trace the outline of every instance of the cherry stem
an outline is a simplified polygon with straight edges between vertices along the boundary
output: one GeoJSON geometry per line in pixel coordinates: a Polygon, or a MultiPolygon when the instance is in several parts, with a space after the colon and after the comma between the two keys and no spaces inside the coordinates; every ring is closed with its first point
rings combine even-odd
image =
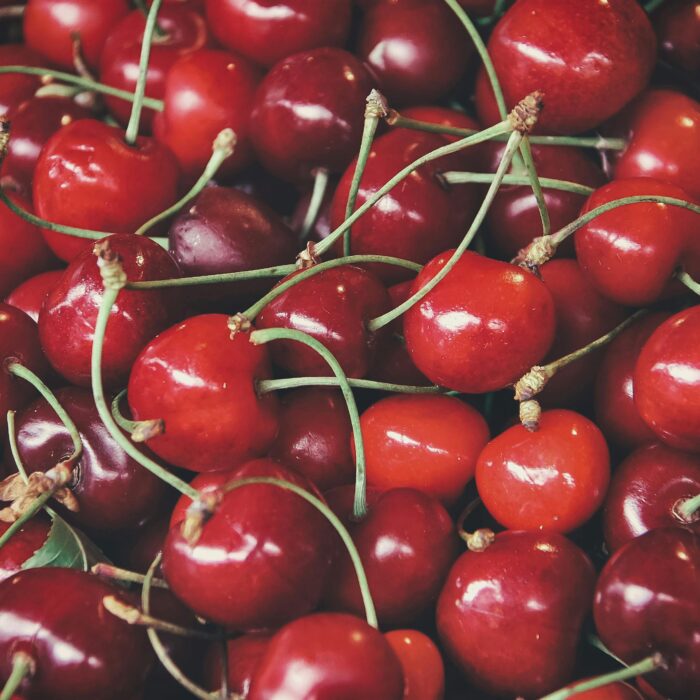
{"type": "Polygon", "coordinates": [[[576,683],[544,696],[539,700],[567,700],[568,698],[581,693],[651,672],[666,665],[663,657],[660,653],[656,653],[640,661],[620,670],[599,676],[599,677],[576,683]]]}
{"type": "Polygon", "coordinates": [[[500,16],[504,13],[506,6],[507,0],[495,0],[494,6],[492,14],[486,17],[479,18],[477,21],[480,26],[488,26],[500,18],[500,16]]]}
{"type": "MultiPolygon", "coordinates": [[[[148,17],[148,8],[144,0],[134,0],[134,4],[136,8],[140,10],[147,19],[148,17]]],[[[168,34],[156,21],[155,32],[155,36],[162,40],[168,38],[168,34]]]]}
{"type": "Polygon", "coordinates": [[[621,666],[626,666],[625,662],[616,655],[609,649],[606,647],[597,635],[591,633],[587,635],[587,640],[589,644],[604,654],[608,656],[618,662],[621,666]]]}
{"type": "Polygon", "coordinates": [[[0,700],[12,700],[13,696],[24,680],[32,676],[36,670],[36,662],[27,652],[17,651],[12,656],[12,667],[11,672],[0,694],[0,700]]]}
{"type": "Polygon", "coordinates": [[[187,193],[170,207],[148,220],[135,231],[136,235],[142,235],[159,223],[176,213],[199,195],[215,175],[225,160],[232,155],[236,142],[236,135],[232,129],[226,128],[219,132],[212,144],[212,154],[202,173],[196,182],[187,193]]]}
{"type": "MultiPolygon", "coordinates": [[[[335,377],[311,376],[313,377],[296,377],[277,379],[262,380],[257,383],[257,390],[259,394],[263,394],[275,391],[307,386],[340,386],[339,380],[335,377]]],[[[364,379],[357,379],[347,378],[348,383],[352,388],[382,391],[405,394],[445,394],[447,390],[435,385],[425,386],[404,385],[364,379]]]]}
{"type": "MultiPolygon", "coordinates": [[[[447,171],[440,175],[441,179],[449,185],[471,183],[482,183],[487,184],[493,181],[495,174],[491,173],[460,172],[458,171],[447,171]]],[[[594,190],[594,188],[570,181],[540,177],[539,181],[544,188],[574,193],[586,196],[590,195],[594,190]]],[[[507,174],[503,177],[502,184],[507,185],[525,185],[529,184],[528,176],[507,174]]]]}
{"type": "Polygon", "coordinates": [[[99,416],[113,439],[132,458],[159,478],[193,500],[198,500],[200,495],[197,490],[142,453],[126,438],[113,418],[106,402],[103,385],[101,366],[105,334],[111,310],[121,290],[126,284],[126,276],[118,259],[109,249],[108,239],[101,244],[98,261],[104,285],[104,291],[95,326],[91,359],[91,378],[93,395],[99,416]]]}
{"type": "Polygon", "coordinates": [[[486,550],[495,540],[495,534],[491,529],[485,528],[480,528],[472,532],[466,531],[464,525],[466,520],[482,502],[480,498],[476,497],[466,506],[460,514],[457,520],[457,533],[461,539],[465,542],[469,550],[475,552],[481,552],[486,550]]]}
{"type": "Polygon", "coordinates": [[[700,295],[700,283],[695,280],[685,271],[682,270],[677,273],[677,277],[682,284],[683,284],[696,295],[700,295]]]}
{"type": "Polygon", "coordinates": [[[126,144],[135,145],[138,135],[141,113],[143,109],[149,62],[154,33],[157,23],[157,15],[163,0],[153,0],[147,16],[142,42],[138,76],[134,93],[134,99],[130,116],[125,135],[126,144]]]}
{"type": "Polygon", "coordinates": [[[314,180],[312,192],[308,207],[300,231],[300,241],[306,241],[318,219],[330,179],[329,171],[325,168],[317,168],[314,172],[314,180]]]}
{"type": "Polygon", "coordinates": [[[696,495],[696,496],[683,501],[675,508],[676,512],[685,523],[691,523],[695,521],[695,516],[700,509],[700,494],[696,495]]]}
{"type": "Polygon", "coordinates": [[[452,255],[443,267],[422,287],[402,303],[393,309],[371,320],[368,325],[369,331],[375,331],[389,324],[425,297],[454,267],[468,247],[482,224],[499,188],[513,157],[523,137],[522,133],[518,131],[513,131],[507,144],[496,173],[484,199],[468,231],[452,255]]]}
{"type": "Polygon", "coordinates": [[[8,6],[0,8],[0,19],[13,18],[18,18],[23,16],[25,11],[26,7],[25,5],[16,5],[12,6],[8,6]]]}
{"type": "Polygon", "coordinates": [[[226,484],[223,488],[224,493],[249,485],[273,485],[291,491],[305,500],[322,513],[334,528],[344,543],[353,564],[358,581],[365,610],[366,621],[371,626],[378,630],[378,621],[366,574],[358,551],[349,532],[334,512],[321,500],[301,487],[290,482],[272,477],[252,477],[235,480],[226,484]]]}
{"type": "MultiPolygon", "coordinates": [[[[88,91],[104,94],[130,102],[134,102],[136,98],[135,94],[128,91],[115,88],[111,86],[69,73],[48,68],[16,65],[0,66],[0,74],[19,74],[36,75],[45,80],[53,79],[83,88],[88,91]]],[[[164,111],[164,101],[144,96],[142,105],[156,111],[164,111]]]]}
{"type": "Polygon", "coordinates": [[[73,65],[77,74],[82,77],[86,78],[94,81],[95,77],[90,71],[85,61],[82,46],[82,40],[79,32],[73,32],[71,35],[72,53],[73,65]]]}
{"type": "Polygon", "coordinates": [[[297,330],[282,328],[270,328],[272,329],[256,330],[250,333],[250,341],[257,345],[278,340],[290,340],[304,344],[320,355],[327,363],[336,377],[347,406],[352,428],[356,456],[355,460],[356,472],[354,503],[353,513],[355,518],[359,520],[365,517],[367,511],[366,496],[366,478],[364,445],[361,431],[359,414],[354,396],[345,373],[337,359],[321,342],[309,335],[297,330]]]}
{"type": "Polygon", "coordinates": [[[527,136],[525,136],[520,145],[520,150],[527,172],[529,183],[536,201],[542,225],[543,235],[548,235],[551,231],[551,222],[546,202],[542,188],[542,183],[536,172],[536,167],[530,144],[527,136]]]}
{"type": "MultiPolygon", "coordinates": [[[[134,583],[142,585],[145,579],[144,575],[101,562],[91,566],[91,572],[99,577],[122,583],[134,583]]],[[[154,578],[151,582],[153,586],[167,590],[169,588],[166,582],[162,579],[154,578]]]]}
{"type": "MultiPolygon", "coordinates": [[[[345,212],[345,219],[349,218],[354,210],[362,176],[371,151],[373,141],[380,119],[387,115],[387,103],[382,94],[373,89],[367,97],[364,118],[364,122],[360,148],[348,195],[345,212]]],[[[349,226],[344,232],[343,249],[345,257],[351,254],[351,230],[349,226]]]]}
{"type": "Polygon", "coordinates": [[[160,419],[155,419],[138,421],[130,420],[123,416],[120,410],[120,403],[122,399],[126,394],[126,390],[122,390],[113,400],[111,406],[111,414],[118,426],[130,434],[132,442],[144,442],[163,433],[165,430],[164,420],[160,419]]]}
{"type": "Polygon", "coordinates": [[[35,498],[22,514],[13,522],[10,525],[6,531],[0,535],[0,549],[32,518],[41,510],[52,497],[55,489],[48,489],[35,498]]]}
{"type": "Polygon", "coordinates": [[[650,13],[655,10],[665,2],[665,0],[649,0],[648,2],[644,3],[643,8],[645,12],[650,13]]]}
{"type": "Polygon", "coordinates": [[[370,197],[349,217],[315,247],[315,253],[321,255],[331,248],[339,238],[348,229],[384,196],[421,166],[427,163],[491,139],[499,135],[513,132],[513,124],[507,119],[493,126],[455,142],[436,149],[417,159],[405,167],[395,175],[370,197]]]}

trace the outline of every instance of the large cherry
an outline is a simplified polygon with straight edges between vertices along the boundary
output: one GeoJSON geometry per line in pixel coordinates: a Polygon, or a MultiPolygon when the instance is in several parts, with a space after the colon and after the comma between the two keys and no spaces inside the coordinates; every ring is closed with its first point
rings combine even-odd
{"type": "Polygon", "coordinates": [[[147,441],[154,452],[169,462],[196,471],[217,471],[229,468],[248,458],[262,454],[267,450],[278,430],[277,401],[273,393],[257,396],[255,382],[271,376],[267,347],[252,345],[246,333],[239,333],[231,340],[226,315],[208,314],[193,317],[165,331],[149,343],[133,364],[128,387],[129,404],[136,420],[161,419],[165,421],[165,433],[147,441]]]}
{"type": "Polygon", "coordinates": [[[63,274],[63,270],[51,270],[31,277],[15,288],[5,299],[6,303],[23,311],[37,323],[39,315],[45,300],[49,294],[58,284],[63,274]]]}
{"type": "MultiPolygon", "coordinates": [[[[229,692],[238,693],[243,698],[247,698],[250,690],[252,679],[271,640],[271,635],[264,633],[252,633],[226,641],[226,666],[229,692]]],[[[205,668],[204,673],[206,686],[213,691],[221,690],[222,684],[222,677],[223,669],[221,644],[214,644],[209,649],[205,658],[205,668]]]]}
{"type": "Polygon", "coordinates": [[[444,696],[445,684],[445,674],[444,663],[440,652],[434,642],[426,635],[416,630],[408,629],[390,631],[385,634],[385,638],[389,643],[401,663],[404,677],[404,691],[403,700],[442,700],[444,696]]]}
{"type": "MultiPolygon", "coordinates": [[[[16,108],[26,100],[30,99],[41,85],[41,78],[37,76],[15,73],[0,75],[0,115],[12,117],[16,108]]],[[[0,65],[13,65],[42,66],[46,63],[39,54],[23,44],[2,44],[0,48],[0,65]]]]}
{"type": "MultiPolygon", "coordinates": [[[[5,543],[0,550],[0,583],[22,569],[24,564],[43,546],[47,539],[51,528],[51,521],[44,513],[39,513],[24,524],[21,529],[12,536],[10,540],[5,543]]],[[[0,535],[4,534],[11,524],[4,522],[0,522],[0,535]]]]}
{"type": "Polygon", "coordinates": [[[590,518],[603,502],[610,477],[609,453],[605,440],[596,425],[577,412],[561,409],[542,412],[538,428],[531,432],[521,425],[511,427],[488,443],[479,457],[476,470],[477,489],[484,504],[493,517],[505,527],[518,530],[545,530],[566,533],[580,526],[590,518]]]}
{"type": "MultiPolygon", "coordinates": [[[[480,393],[500,389],[514,382],[545,355],[554,338],[555,310],[552,296],[543,283],[533,275],[508,264],[486,258],[472,252],[466,252],[441,282],[405,314],[404,326],[407,349],[416,366],[434,383],[467,393],[480,393]]],[[[453,251],[447,251],[432,260],[421,270],[412,287],[413,293],[421,288],[445,266],[453,251]]]]}
{"type": "Polygon", "coordinates": [[[570,681],[582,624],[591,607],[595,578],[593,567],[584,552],[558,533],[508,532],[497,534],[495,540],[484,552],[465,552],[453,566],[439,599],[437,610],[437,624],[440,637],[449,654],[472,683],[490,693],[501,696],[539,697],[570,681]]]}
{"type": "Polygon", "coordinates": [[[700,14],[697,2],[693,0],[672,0],[663,4],[654,16],[654,26],[657,34],[660,55],[673,65],[693,74],[700,70],[700,14]]]}
{"type": "Polygon", "coordinates": [[[661,652],[666,666],[644,677],[656,690],[677,700],[689,700],[696,696],[700,681],[700,609],[696,584],[700,575],[700,535],[681,528],[659,528],[651,531],[627,543],[608,561],[599,578],[595,595],[594,615],[597,630],[604,644],[626,663],[631,664],[655,652],[661,652]]]}
{"type": "MultiPolygon", "coordinates": [[[[227,493],[206,521],[196,542],[190,544],[183,535],[181,525],[177,524],[170,530],[163,549],[163,573],[174,594],[197,614],[230,628],[242,631],[274,627],[312,611],[318,604],[335,552],[332,528],[323,515],[298,495],[273,485],[247,485],[227,493]]],[[[231,478],[272,477],[285,480],[312,492],[312,484],[273,460],[262,459],[249,462],[235,472],[231,478]]]]}
{"type": "MultiPolygon", "coordinates": [[[[635,0],[582,0],[573,6],[568,0],[522,0],[510,8],[494,28],[488,43],[488,50],[501,83],[507,105],[511,109],[524,95],[539,89],[545,93],[545,105],[538,123],[539,128],[563,133],[584,131],[593,128],[616,113],[646,86],[656,58],[656,39],[648,16],[635,0]]],[[[483,124],[492,124],[500,120],[492,91],[483,67],[477,79],[476,103],[483,124]]]]}

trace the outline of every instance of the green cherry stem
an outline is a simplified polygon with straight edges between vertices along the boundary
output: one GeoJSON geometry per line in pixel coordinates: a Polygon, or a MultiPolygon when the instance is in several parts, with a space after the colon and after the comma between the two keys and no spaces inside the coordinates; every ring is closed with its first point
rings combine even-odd
{"type": "MultiPolygon", "coordinates": [[[[142,585],[145,579],[144,575],[108,564],[100,561],[91,567],[91,573],[102,578],[121,583],[134,583],[142,585]]],[[[164,589],[169,589],[168,585],[164,580],[154,578],[151,582],[153,586],[164,589]]]]}
{"type": "MultiPolygon", "coordinates": [[[[493,181],[495,173],[483,173],[452,171],[448,171],[441,174],[441,179],[448,184],[454,184],[477,183],[487,184],[493,181]]],[[[594,188],[571,181],[540,177],[539,180],[543,188],[564,191],[587,196],[593,192],[594,188]]],[[[507,174],[503,177],[502,184],[507,185],[525,185],[529,184],[528,176],[507,174]]]]}
{"type": "Polygon", "coordinates": [[[163,419],[155,419],[139,421],[131,420],[122,415],[120,408],[121,399],[126,395],[126,390],[123,390],[113,398],[111,405],[111,414],[118,426],[130,434],[132,442],[144,442],[163,433],[165,428],[163,419]]]}
{"type": "Polygon", "coordinates": [[[45,491],[35,498],[28,507],[15,521],[11,523],[7,530],[0,536],[0,549],[30,520],[39,512],[54,495],[54,490],[50,489],[45,491]]]}
{"type": "MultiPolygon", "coordinates": [[[[339,386],[341,382],[335,377],[329,377],[298,377],[264,380],[259,381],[257,385],[258,394],[263,394],[275,391],[296,388],[306,386],[339,386]]],[[[348,383],[352,388],[382,391],[405,394],[444,394],[447,390],[435,385],[424,386],[404,385],[364,379],[357,379],[347,378],[348,383]]]]}
{"type": "Polygon", "coordinates": [[[301,227],[299,237],[301,241],[305,241],[310,234],[319,216],[324,197],[327,190],[330,179],[329,171],[325,168],[318,168],[313,171],[314,179],[312,192],[308,207],[301,227]]]}
{"type": "Polygon", "coordinates": [[[700,283],[695,280],[685,271],[682,270],[677,273],[677,277],[682,284],[683,284],[696,295],[700,295],[700,283]]]}
{"type": "Polygon", "coordinates": [[[642,6],[647,13],[651,13],[663,4],[666,0],[649,0],[642,6]]]}
{"type": "Polygon", "coordinates": [[[526,135],[520,145],[520,150],[525,166],[530,186],[534,194],[541,220],[543,235],[547,235],[551,233],[551,222],[547,206],[542,187],[541,179],[538,177],[530,143],[526,135]]]}
{"type": "Polygon", "coordinates": [[[10,674],[0,693],[0,700],[11,700],[13,696],[24,680],[31,677],[36,672],[36,662],[30,655],[22,651],[16,651],[12,656],[11,663],[12,665],[10,674]]]}
{"type": "Polygon", "coordinates": [[[694,497],[684,500],[677,505],[674,510],[684,523],[693,523],[697,521],[700,516],[700,493],[694,497]]]}
{"type": "MultiPolygon", "coordinates": [[[[155,31],[155,37],[154,41],[157,43],[159,40],[163,40],[169,37],[167,32],[156,22],[155,31]]],[[[145,0],[134,0],[134,4],[136,8],[140,10],[145,17],[148,18],[148,7],[146,4],[145,0]]]]}
{"type": "Polygon", "coordinates": [[[304,344],[320,355],[327,363],[336,377],[347,406],[353,433],[356,455],[355,459],[356,473],[354,507],[354,517],[358,519],[364,518],[367,511],[366,496],[366,480],[365,459],[363,439],[361,431],[359,413],[353,393],[343,369],[333,354],[321,343],[310,335],[297,330],[282,328],[270,328],[272,329],[256,330],[250,333],[250,341],[257,345],[279,340],[290,340],[304,344]]]}

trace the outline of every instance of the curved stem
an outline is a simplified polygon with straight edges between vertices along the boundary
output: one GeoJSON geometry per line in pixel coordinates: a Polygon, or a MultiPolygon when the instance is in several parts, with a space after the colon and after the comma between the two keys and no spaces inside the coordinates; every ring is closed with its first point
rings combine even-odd
{"type": "Polygon", "coordinates": [[[12,668],[9,676],[0,694],[0,700],[12,700],[13,696],[25,679],[33,675],[36,665],[34,659],[25,652],[19,651],[12,654],[12,668]]]}
{"type": "Polygon", "coordinates": [[[315,224],[318,218],[328,186],[330,178],[329,171],[325,168],[317,168],[314,173],[314,180],[312,192],[308,207],[302,224],[299,236],[303,242],[307,239],[315,224]]]}
{"type": "Polygon", "coordinates": [[[125,388],[115,396],[111,404],[111,413],[117,425],[123,430],[131,434],[138,427],[139,423],[138,421],[131,420],[127,418],[121,413],[120,406],[121,400],[127,395],[127,391],[125,388]]]}
{"type": "Polygon", "coordinates": [[[700,510],[700,493],[694,497],[683,501],[677,508],[678,513],[684,521],[688,523],[693,522],[695,514],[700,510]]]}
{"type": "MultiPolygon", "coordinates": [[[[327,377],[317,376],[315,377],[295,377],[278,379],[262,380],[257,383],[257,390],[259,394],[288,389],[307,386],[339,386],[341,382],[335,377],[327,377]]],[[[442,394],[448,391],[438,386],[419,386],[396,384],[372,380],[347,378],[348,384],[353,388],[392,392],[406,394],[442,394]]]]}
{"type": "MultiPolygon", "coordinates": [[[[441,174],[441,178],[448,184],[481,183],[487,184],[493,181],[495,173],[481,173],[469,172],[449,171],[441,174]]],[[[570,181],[540,177],[539,180],[543,188],[569,192],[586,196],[590,195],[594,190],[594,188],[570,181]]],[[[503,177],[502,184],[507,185],[525,185],[529,184],[529,180],[527,176],[507,174],[503,177]]]]}
{"type": "MultiPolygon", "coordinates": [[[[145,579],[145,575],[117,567],[107,563],[99,562],[91,567],[91,573],[97,576],[121,583],[134,583],[142,585],[145,579]]],[[[169,588],[165,580],[153,578],[150,585],[160,588],[165,589],[169,588]]]]}
{"type": "Polygon", "coordinates": [[[256,345],[278,340],[290,340],[301,343],[312,349],[326,361],[337,379],[348,409],[355,444],[356,480],[355,484],[354,515],[357,519],[364,518],[367,509],[366,498],[366,477],[364,447],[360,424],[359,414],[353,393],[343,369],[332,353],[319,341],[307,334],[297,330],[282,328],[272,328],[263,330],[256,330],[250,333],[250,341],[256,345]]]}
{"type": "Polygon", "coordinates": [[[700,283],[695,280],[685,271],[682,270],[677,273],[677,277],[682,284],[683,284],[696,295],[700,295],[700,283]]]}

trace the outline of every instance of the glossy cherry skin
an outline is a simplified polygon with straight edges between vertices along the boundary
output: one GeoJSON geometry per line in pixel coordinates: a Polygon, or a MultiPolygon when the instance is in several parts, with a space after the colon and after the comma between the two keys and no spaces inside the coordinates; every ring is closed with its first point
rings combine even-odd
{"type": "MultiPolygon", "coordinates": [[[[39,513],[24,524],[21,529],[17,532],[5,543],[0,551],[0,583],[22,569],[23,565],[43,546],[47,539],[51,528],[51,520],[43,513],[39,513]]],[[[0,522],[0,534],[4,534],[6,530],[10,527],[10,523],[0,522]]]]}
{"type": "MultiPolygon", "coordinates": [[[[33,199],[37,215],[52,222],[111,233],[133,233],[136,228],[174,203],[177,195],[178,168],[172,153],[154,140],[140,137],[135,147],[127,145],[120,129],[95,120],[86,119],[75,121],[59,130],[46,144],[36,164],[33,183],[33,199]]],[[[93,241],[44,230],[44,235],[52,250],[62,259],[71,260],[86,248],[92,248],[93,241]]]]}
{"type": "MultiPolygon", "coordinates": [[[[642,694],[633,687],[624,682],[618,682],[596,688],[591,690],[578,693],[574,696],[579,700],[643,700],[642,694]]],[[[581,683],[585,680],[593,680],[591,679],[580,679],[569,685],[581,683]]]]}
{"type": "Polygon", "coordinates": [[[153,656],[144,629],[129,625],[107,611],[102,604],[103,597],[112,596],[132,602],[126,592],[82,571],[62,568],[35,568],[20,572],[0,584],[0,682],[6,681],[10,673],[12,656],[17,651],[27,652],[36,661],[37,673],[19,686],[22,693],[28,700],[48,698],[59,700],[121,700],[134,694],[141,686],[152,664],[153,656]]]}
{"type": "MultiPolygon", "coordinates": [[[[580,132],[593,128],[619,111],[646,86],[656,59],[656,39],[649,18],[635,0],[612,0],[602,3],[597,0],[583,0],[573,5],[567,0],[522,0],[508,10],[495,27],[488,41],[488,50],[499,78],[508,109],[534,90],[543,90],[545,97],[544,107],[538,122],[538,129],[563,133],[580,132]]],[[[476,103],[482,124],[492,124],[500,120],[488,79],[482,67],[477,80],[476,103]]]]}
{"type": "MultiPolygon", "coordinates": [[[[551,294],[540,280],[530,273],[509,264],[489,259],[467,250],[439,284],[404,314],[404,329],[407,348],[414,363],[432,382],[461,392],[480,393],[500,389],[516,381],[545,355],[554,338],[555,308],[551,294]]],[[[448,261],[454,251],[447,251],[432,260],[421,270],[413,284],[412,293],[424,286],[448,261]]]]}
{"type": "Polygon", "coordinates": [[[292,182],[308,180],[316,168],[324,168],[332,172],[343,172],[359,149],[363,125],[365,101],[373,86],[373,79],[361,61],[343,49],[325,47],[295,54],[277,63],[265,77],[255,96],[251,118],[251,135],[256,152],[264,167],[273,174],[292,182]]]}
{"type": "MultiPolygon", "coordinates": [[[[582,270],[591,283],[601,294],[618,303],[631,306],[643,306],[673,292],[675,288],[670,283],[677,268],[687,260],[697,256],[700,221],[697,215],[680,207],[654,203],[637,203],[616,208],[593,219],[574,234],[577,259],[582,270]]],[[[588,199],[582,210],[582,214],[600,206],[621,198],[639,195],[659,195],[694,202],[691,196],[676,186],[650,178],[635,178],[626,180],[616,180],[596,190],[588,199]]]]}
{"type": "Polygon", "coordinates": [[[657,35],[660,55],[673,65],[691,73],[697,73],[700,69],[700,5],[694,0],[671,0],[671,2],[664,3],[654,16],[654,25],[657,35]]]}
{"type": "Polygon", "coordinates": [[[655,652],[662,654],[668,667],[646,675],[645,679],[657,690],[678,700],[689,700],[696,696],[700,681],[700,638],[697,633],[700,622],[700,607],[695,586],[700,570],[700,535],[681,528],[660,528],[649,532],[629,542],[614,554],[600,574],[595,593],[594,615],[597,631],[603,643],[626,663],[631,664],[655,652]]]}
{"type": "MultiPolygon", "coordinates": [[[[41,80],[39,76],[12,73],[0,75],[0,115],[12,117],[16,108],[26,100],[30,99],[41,85],[41,80]]],[[[14,65],[41,66],[45,65],[44,59],[37,53],[23,44],[2,44],[0,48],[0,65],[14,65]]]]}
{"type": "MultiPolygon", "coordinates": [[[[390,309],[390,301],[386,290],[373,274],[355,266],[345,265],[329,269],[312,276],[290,288],[268,304],[259,315],[256,324],[260,328],[291,328],[307,333],[321,342],[336,358],[347,375],[356,378],[366,376],[370,368],[381,332],[369,332],[366,327],[367,322],[390,309]]],[[[303,376],[332,376],[333,372],[324,359],[313,350],[295,341],[274,341],[270,348],[275,364],[296,375],[303,376]]]]}
{"type": "Polygon", "coordinates": [[[404,677],[404,691],[403,700],[442,700],[444,696],[445,680],[444,664],[440,652],[434,642],[427,636],[421,632],[411,629],[395,630],[385,633],[385,638],[388,642],[401,663],[404,677]]]}
{"type": "Polygon", "coordinates": [[[366,700],[403,700],[403,676],[400,663],[389,644],[381,634],[361,619],[351,615],[336,613],[319,613],[304,617],[288,624],[274,635],[255,675],[250,689],[249,700],[270,700],[283,697],[287,700],[335,700],[341,698],[362,698],[366,700]]]}
{"type": "Polygon", "coordinates": [[[609,442],[627,451],[655,441],[655,434],[640,416],[634,401],[634,372],[638,356],[647,339],[660,324],[669,317],[669,313],[655,312],[639,319],[626,329],[605,349],[602,361],[596,378],[595,393],[595,420],[609,442]]]}
{"type": "Polygon", "coordinates": [[[248,166],[254,157],[249,137],[251,105],[261,76],[258,69],[247,60],[239,56],[220,50],[202,49],[179,59],[169,70],[165,80],[164,111],[154,117],[153,128],[155,137],[170,148],[175,155],[186,178],[193,181],[201,174],[211,155],[213,141],[223,128],[232,128],[237,136],[234,152],[218,170],[219,177],[229,176],[248,166]]]}
{"type": "MultiPolygon", "coordinates": [[[[202,494],[213,493],[233,480],[236,471],[241,465],[237,465],[239,466],[221,471],[203,472],[196,475],[190,483],[195,488],[202,494]]],[[[187,516],[187,510],[192,505],[192,501],[187,495],[182,494],[177,501],[173,509],[169,519],[169,529],[184,521],[187,516]]]]}
{"type": "MultiPolygon", "coordinates": [[[[59,282],[46,299],[39,318],[39,329],[42,345],[49,361],[60,374],[72,383],[81,386],[91,386],[91,357],[95,325],[104,294],[104,285],[96,256],[90,246],[78,255],[68,267],[59,282]]],[[[169,289],[156,290],[122,290],[110,313],[103,346],[102,375],[105,386],[112,388],[123,387],[135,358],[150,340],[174,320],[180,296],[169,289]]],[[[132,234],[117,234],[109,238],[111,250],[119,256],[126,276],[130,282],[180,277],[177,265],[167,252],[150,239],[132,234]]]]}
{"type": "Polygon", "coordinates": [[[205,0],[207,20],[212,32],[222,45],[268,68],[282,59],[299,52],[327,46],[343,46],[349,33],[351,14],[351,0],[205,0]]]}
{"type": "Polygon", "coordinates": [[[246,333],[239,333],[231,340],[226,315],[208,314],[193,317],[165,331],[147,345],[134,363],[129,380],[128,393],[129,404],[136,420],[159,418],[165,421],[165,433],[148,441],[148,445],[158,455],[170,463],[195,471],[217,471],[230,468],[249,458],[262,454],[267,450],[278,430],[277,401],[273,393],[257,396],[255,382],[271,377],[267,347],[252,345],[246,333]]]}
{"type": "Polygon", "coordinates": [[[25,11],[23,29],[27,45],[53,63],[64,69],[74,70],[72,37],[76,32],[80,38],[82,56],[90,67],[94,69],[98,66],[100,55],[106,38],[113,26],[131,10],[128,0],[101,0],[97,3],[92,0],[68,0],[68,2],[53,0],[29,0],[25,11]]]}
{"type": "MultiPolygon", "coordinates": [[[[226,641],[228,684],[229,692],[238,693],[243,698],[247,698],[250,690],[252,679],[271,640],[271,635],[263,633],[252,633],[226,641]]],[[[208,651],[205,661],[205,669],[204,673],[206,685],[212,691],[220,690],[222,686],[222,652],[220,644],[213,644],[208,651]]]]}
{"type": "Polygon", "coordinates": [[[700,458],[657,443],[636,450],[619,465],[613,476],[605,503],[603,523],[607,548],[612,553],[630,540],[656,528],[673,526],[690,528],[700,535],[700,512],[688,521],[678,513],[677,508],[682,502],[700,493],[700,458]]]}
{"type": "Polygon", "coordinates": [[[34,321],[38,322],[39,313],[48,295],[57,285],[63,274],[63,270],[51,270],[31,277],[13,289],[5,299],[6,303],[23,311],[34,321]]]}
{"type": "Polygon", "coordinates": [[[304,387],[288,393],[281,399],[278,433],[268,453],[307,478],[324,491],[340,485],[353,483],[355,475],[355,466],[350,446],[352,431],[347,407],[339,389],[320,387],[304,387]]]}
{"type": "Polygon", "coordinates": [[[693,306],[669,318],[656,329],[646,342],[638,358],[634,376],[634,400],[642,418],[663,442],[679,449],[700,452],[700,382],[698,370],[700,359],[700,306],[693,306]]]}
{"type": "Polygon", "coordinates": [[[466,41],[463,27],[456,21],[453,11],[439,0],[401,0],[397,2],[376,3],[363,17],[357,49],[358,56],[367,63],[377,78],[382,92],[393,106],[437,101],[455,86],[465,71],[472,50],[470,41],[466,41]]]}
{"type": "MultiPolygon", "coordinates": [[[[199,540],[190,545],[182,535],[180,523],[171,528],[163,548],[163,573],[174,594],[197,614],[232,629],[243,631],[276,627],[313,610],[318,604],[336,551],[332,526],[320,512],[298,495],[273,485],[248,485],[226,493],[212,516],[205,521],[199,540]]],[[[309,491],[315,491],[308,481],[274,461],[262,459],[249,462],[234,472],[233,478],[272,477],[291,482],[309,491]]]]}
{"type": "Polygon", "coordinates": [[[516,530],[542,530],[566,533],[580,526],[590,518],[603,502],[610,479],[610,468],[608,448],[603,435],[594,423],[578,413],[561,408],[542,412],[538,429],[532,432],[520,425],[512,426],[488,443],[479,456],[476,469],[476,484],[481,499],[492,516],[505,527],[516,530]]]}
{"type": "Polygon", "coordinates": [[[565,684],[571,677],[583,621],[591,607],[595,578],[593,567],[584,552],[558,533],[508,532],[497,534],[495,540],[484,552],[465,552],[454,564],[439,599],[437,610],[437,626],[440,637],[447,652],[473,684],[497,696],[512,697],[516,696],[539,697],[565,684]]]}
{"type": "MultiPolygon", "coordinates": [[[[203,17],[193,9],[184,6],[164,5],[158,13],[158,25],[166,36],[157,35],[152,44],[146,83],[146,96],[162,100],[165,93],[166,73],[179,58],[204,47],[208,42],[208,31],[203,17]]],[[[128,14],[109,32],[100,56],[100,79],[103,83],[134,93],[138,75],[141,46],[146,20],[144,13],[137,9],[128,14]]],[[[129,121],[132,104],[126,101],[106,96],[105,101],[111,114],[124,125],[129,121]]],[[[146,108],[142,114],[140,128],[141,132],[150,130],[154,113],[146,108]]]]}

